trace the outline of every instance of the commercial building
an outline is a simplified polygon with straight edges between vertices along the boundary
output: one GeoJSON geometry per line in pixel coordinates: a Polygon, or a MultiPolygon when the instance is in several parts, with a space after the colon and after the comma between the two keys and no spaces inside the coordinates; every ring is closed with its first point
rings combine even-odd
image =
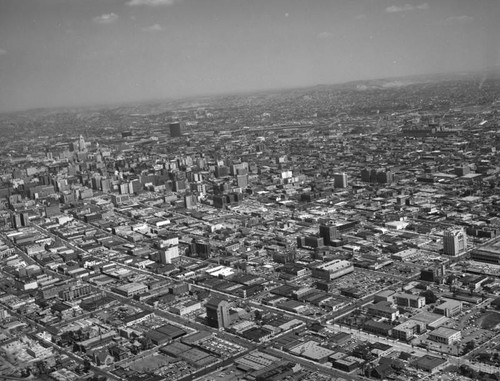
{"type": "Polygon", "coordinates": [[[453,329],[441,327],[433,331],[429,334],[428,339],[435,342],[447,345],[449,345],[461,339],[461,332],[453,329]]]}
{"type": "Polygon", "coordinates": [[[160,255],[160,262],[164,264],[170,264],[175,258],[179,257],[179,238],[173,235],[161,237],[157,243],[160,249],[159,251],[160,255]]]}
{"type": "Polygon", "coordinates": [[[170,307],[169,311],[180,316],[185,316],[190,314],[201,309],[201,302],[195,301],[190,301],[183,303],[170,307]]]}
{"type": "Polygon", "coordinates": [[[217,328],[225,328],[229,327],[231,323],[231,319],[229,311],[229,303],[225,300],[214,298],[209,300],[206,304],[207,324],[212,327],[217,328]]]}
{"type": "Polygon", "coordinates": [[[182,135],[182,131],[181,124],[178,122],[172,122],[174,123],[169,123],[169,129],[171,138],[172,137],[181,137],[182,135]]]}
{"type": "Polygon", "coordinates": [[[170,246],[172,247],[167,247],[162,249],[161,248],[159,252],[160,254],[160,262],[164,264],[168,264],[172,263],[173,260],[179,257],[179,247],[177,246],[170,246]]]}
{"type": "Polygon", "coordinates": [[[392,303],[394,302],[394,295],[396,294],[395,291],[391,290],[385,290],[377,293],[374,297],[374,303],[377,303],[381,301],[384,301],[392,303]]]}
{"type": "Polygon", "coordinates": [[[371,168],[365,168],[361,170],[361,181],[365,182],[374,183],[378,183],[382,184],[391,183],[394,181],[394,175],[390,169],[379,168],[379,169],[371,168]]]}
{"type": "Polygon", "coordinates": [[[491,242],[483,246],[473,250],[470,257],[474,260],[484,262],[495,264],[500,264],[500,236],[491,242]]]}
{"type": "Polygon", "coordinates": [[[308,341],[297,346],[290,349],[290,352],[294,354],[308,359],[320,363],[326,363],[331,355],[335,353],[335,352],[327,348],[322,347],[315,341],[308,341]]]}
{"type": "Polygon", "coordinates": [[[348,185],[348,177],[346,173],[336,173],[333,175],[334,181],[334,187],[337,188],[346,188],[348,185]]]}
{"type": "Polygon", "coordinates": [[[394,295],[394,299],[397,305],[400,306],[416,308],[421,308],[426,305],[425,301],[425,297],[417,295],[410,294],[404,293],[397,293],[394,295]]]}
{"type": "Polygon", "coordinates": [[[440,266],[423,269],[421,270],[420,277],[421,280],[431,282],[437,282],[443,278],[445,274],[445,266],[446,265],[442,264],[440,266]]]}
{"type": "Polygon", "coordinates": [[[450,319],[445,316],[430,312],[424,310],[424,311],[420,312],[417,314],[412,316],[411,320],[418,321],[424,323],[427,329],[433,330],[441,326],[446,323],[450,319]]]}
{"type": "Polygon", "coordinates": [[[386,319],[392,322],[399,316],[399,311],[395,308],[393,308],[391,303],[382,301],[375,304],[370,304],[368,307],[368,315],[373,317],[386,319]]]}
{"type": "Polygon", "coordinates": [[[124,296],[129,297],[139,294],[141,294],[148,291],[148,287],[144,284],[140,283],[136,283],[132,282],[134,283],[129,283],[116,287],[112,288],[111,290],[116,293],[124,296]]]}
{"type": "Polygon", "coordinates": [[[90,285],[88,284],[78,284],[80,285],[75,285],[68,288],[66,288],[62,289],[59,293],[60,298],[64,301],[70,301],[74,299],[78,299],[88,295],[92,293],[92,289],[90,285]]]}
{"type": "Polygon", "coordinates": [[[322,237],[310,236],[306,236],[304,240],[304,246],[315,248],[323,247],[324,245],[324,241],[322,237]]]}
{"type": "Polygon", "coordinates": [[[237,186],[240,188],[246,188],[248,185],[248,175],[244,174],[246,175],[238,175],[236,176],[237,180],[237,186]]]}
{"type": "Polygon", "coordinates": [[[412,320],[407,321],[402,323],[394,327],[392,331],[392,335],[397,339],[407,341],[413,338],[417,334],[422,333],[425,329],[425,325],[424,323],[412,320]]]}
{"type": "Polygon", "coordinates": [[[378,335],[389,336],[391,336],[393,327],[392,324],[381,322],[374,320],[369,320],[364,323],[363,328],[365,331],[374,333],[378,335]]]}
{"type": "Polygon", "coordinates": [[[334,240],[338,240],[340,238],[340,234],[337,229],[335,225],[326,225],[322,224],[319,228],[319,234],[323,239],[324,244],[327,245],[331,245],[334,240]]]}
{"type": "Polygon", "coordinates": [[[438,369],[442,368],[447,365],[447,360],[438,357],[427,355],[423,355],[425,356],[420,357],[410,364],[417,369],[423,370],[427,372],[432,373],[436,372],[438,369]]]}
{"type": "Polygon", "coordinates": [[[467,245],[467,237],[465,232],[463,228],[457,228],[453,229],[449,229],[444,232],[443,237],[443,244],[444,254],[452,256],[456,256],[462,254],[466,251],[467,245]]]}
{"type": "Polygon", "coordinates": [[[455,300],[447,299],[445,302],[435,307],[434,311],[437,315],[438,314],[442,315],[446,317],[452,317],[458,314],[462,311],[462,302],[457,300],[455,300]]]}
{"type": "Polygon", "coordinates": [[[360,368],[360,366],[365,362],[361,359],[360,359],[350,356],[346,356],[348,357],[338,358],[332,358],[331,360],[333,369],[334,368],[349,373],[355,370],[360,368]]]}
{"type": "Polygon", "coordinates": [[[338,278],[342,276],[350,273],[354,271],[353,263],[345,260],[340,260],[336,259],[319,265],[311,269],[312,273],[312,277],[328,281],[338,278]]]}

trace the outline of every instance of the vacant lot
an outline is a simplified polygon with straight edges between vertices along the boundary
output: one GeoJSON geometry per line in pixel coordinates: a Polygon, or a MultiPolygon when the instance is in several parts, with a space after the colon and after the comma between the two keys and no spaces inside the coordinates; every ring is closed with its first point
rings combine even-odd
{"type": "Polygon", "coordinates": [[[492,329],[497,328],[497,327],[500,323],[500,313],[489,311],[491,312],[487,312],[481,316],[479,318],[476,323],[478,327],[482,328],[483,329],[492,329]]]}
{"type": "Polygon", "coordinates": [[[144,358],[137,360],[130,364],[130,368],[135,371],[142,372],[153,371],[163,366],[168,365],[169,361],[168,357],[161,355],[151,355],[153,356],[148,356],[144,358]]]}

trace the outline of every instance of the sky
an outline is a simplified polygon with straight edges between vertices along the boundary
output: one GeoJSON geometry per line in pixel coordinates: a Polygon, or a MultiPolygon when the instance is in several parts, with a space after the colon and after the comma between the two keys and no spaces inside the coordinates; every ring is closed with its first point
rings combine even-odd
{"type": "Polygon", "coordinates": [[[337,83],[355,80],[395,77],[406,75],[474,70],[500,65],[500,0],[0,0],[0,112],[45,107],[110,104],[206,94],[337,83]]]}

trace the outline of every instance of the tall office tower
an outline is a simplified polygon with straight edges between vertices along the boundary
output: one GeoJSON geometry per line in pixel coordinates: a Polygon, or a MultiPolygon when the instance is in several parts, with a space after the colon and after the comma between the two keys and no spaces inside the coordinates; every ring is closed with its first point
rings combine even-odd
{"type": "Polygon", "coordinates": [[[21,212],[20,214],[21,218],[22,226],[25,227],[30,225],[29,217],[29,213],[27,212],[21,212]]]}
{"type": "Polygon", "coordinates": [[[181,124],[178,122],[172,122],[174,123],[169,123],[170,135],[172,137],[181,137],[182,135],[181,124]]]}
{"type": "Polygon", "coordinates": [[[229,176],[230,172],[230,168],[226,166],[222,165],[220,166],[216,166],[215,169],[214,173],[216,178],[226,177],[229,176]]]}
{"type": "Polygon", "coordinates": [[[190,194],[186,194],[184,197],[184,207],[187,209],[193,209],[197,202],[197,199],[195,195],[190,194]]]}
{"type": "Polygon", "coordinates": [[[102,178],[101,177],[100,184],[100,188],[104,193],[108,193],[110,192],[112,188],[112,184],[110,179],[102,178]]]}
{"type": "Polygon", "coordinates": [[[455,256],[459,255],[465,252],[467,247],[467,237],[465,232],[463,228],[452,228],[445,231],[443,235],[443,240],[444,254],[455,256]]]}
{"type": "Polygon", "coordinates": [[[246,188],[248,184],[248,175],[237,175],[237,186],[241,188],[246,188]]]}
{"type": "Polygon", "coordinates": [[[346,173],[336,173],[333,175],[334,181],[334,187],[337,188],[346,188],[348,185],[348,177],[346,173]]]}
{"type": "Polygon", "coordinates": [[[22,227],[21,215],[17,213],[12,215],[12,228],[17,229],[18,229],[21,227],[22,227]]]}
{"type": "Polygon", "coordinates": [[[332,225],[327,225],[321,224],[320,227],[319,235],[323,238],[324,242],[325,245],[329,245],[335,240],[340,238],[340,234],[337,229],[336,226],[332,225]]]}
{"type": "Polygon", "coordinates": [[[11,226],[16,229],[18,229],[22,227],[25,227],[30,225],[29,216],[28,212],[19,212],[21,213],[16,213],[12,215],[12,219],[11,220],[12,224],[11,226]]]}
{"type": "Polygon", "coordinates": [[[229,165],[230,169],[230,174],[233,175],[244,175],[248,173],[248,163],[246,162],[242,162],[244,163],[231,164],[229,165]]]}
{"type": "Polygon", "coordinates": [[[209,242],[207,241],[196,241],[194,245],[194,253],[199,257],[205,259],[207,259],[211,257],[211,247],[209,242]]]}
{"type": "Polygon", "coordinates": [[[384,184],[389,183],[389,184],[393,182],[394,180],[394,176],[391,170],[382,170],[384,169],[377,171],[376,176],[376,182],[384,184]]]}
{"type": "Polygon", "coordinates": [[[86,143],[82,135],[80,135],[78,143],[78,150],[81,152],[86,152],[86,143]]]}
{"type": "Polygon", "coordinates": [[[370,182],[371,172],[371,170],[367,168],[365,168],[361,170],[361,181],[366,182],[370,182]]]}
{"type": "Polygon", "coordinates": [[[124,182],[119,185],[119,193],[122,194],[129,194],[129,186],[128,182],[124,182]]]}
{"type": "Polygon", "coordinates": [[[175,259],[179,257],[179,246],[173,246],[169,247],[166,247],[159,250],[160,258],[160,262],[163,264],[171,264],[175,259]]]}
{"type": "Polygon", "coordinates": [[[208,325],[215,328],[228,328],[231,322],[229,311],[229,303],[225,300],[217,298],[212,298],[206,303],[207,323],[208,325]]]}
{"type": "Polygon", "coordinates": [[[170,264],[175,259],[179,257],[179,238],[174,235],[168,235],[164,236],[160,236],[156,244],[159,249],[160,258],[160,262],[164,264],[170,264]]]}

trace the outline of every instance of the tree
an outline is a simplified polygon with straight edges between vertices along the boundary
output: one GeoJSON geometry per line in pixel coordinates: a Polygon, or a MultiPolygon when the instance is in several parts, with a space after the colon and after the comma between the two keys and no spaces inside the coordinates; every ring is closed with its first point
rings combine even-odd
{"type": "Polygon", "coordinates": [[[37,369],[39,374],[42,375],[44,375],[48,373],[48,369],[47,369],[45,361],[38,361],[36,364],[37,369]]]}
{"type": "Polygon", "coordinates": [[[145,337],[145,338],[140,339],[140,341],[142,345],[142,350],[148,350],[154,347],[154,345],[152,341],[149,337],[145,337]]]}
{"type": "Polygon", "coordinates": [[[476,371],[472,368],[466,365],[461,365],[459,369],[460,373],[461,374],[472,379],[477,379],[478,373],[477,371],[476,371]]]}
{"type": "Polygon", "coordinates": [[[420,293],[420,296],[424,296],[425,298],[426,304],[431,304],[435,303],[438,299],[439,298],[435,295],[433,291],[429,290],[425,290],[420,293]]]}
{"type": "Polygon", "coordinates": [[[83,364],[84,368],[83,369],[84,373],[87,373],[91,368],[91,362],[86,358],[85,357],[83,364]]]}
{"type": "Polygon", "coordinates": [[[473,340],[466,342],[464,349],[463,347],[463,354],[466,354],[475,349],[476,345],[476,342],[473,340]]]}

